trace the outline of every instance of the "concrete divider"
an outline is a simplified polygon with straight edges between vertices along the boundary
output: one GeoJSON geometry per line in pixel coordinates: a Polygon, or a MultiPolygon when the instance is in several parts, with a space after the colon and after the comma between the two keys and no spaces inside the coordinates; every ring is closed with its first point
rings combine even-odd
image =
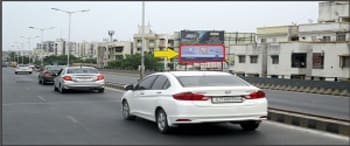
{"type": "Polygon", "coordinates": [[[313,115],[302,113],[293,112],[279,109],[271,108],[269,108],[268,113],[268,120],[271,120],[283,123],[302,127],[320,130],[342,135],[350,136],[350,125],[349,121],[344,120],[332,119],[330,118],[313,115]]]}

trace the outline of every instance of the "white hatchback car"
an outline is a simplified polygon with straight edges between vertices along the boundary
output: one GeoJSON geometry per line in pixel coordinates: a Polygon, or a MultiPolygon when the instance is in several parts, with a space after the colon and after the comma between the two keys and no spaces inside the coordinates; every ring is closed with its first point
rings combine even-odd
{"type": "Polygon", "coordinates": [[[267,101],[265,97],[265,93],[261,90],[238,77],[229,73],[224,72],[204,71],[178,71],[176,72],[164,72],[154,73],[147,76],[136,84],[125,86],[125,92],[121,99],[122,107],[122,115],[124,119],[129,120],[133,119],[137,116],[157,123],[158,130],[163,133],[167,133],[171,128],[181,124],[201,123],[212,122],[225,122],[238,123],[245,130],[255,130],[259,125],[261,121],[267,119],[267,101]]]}

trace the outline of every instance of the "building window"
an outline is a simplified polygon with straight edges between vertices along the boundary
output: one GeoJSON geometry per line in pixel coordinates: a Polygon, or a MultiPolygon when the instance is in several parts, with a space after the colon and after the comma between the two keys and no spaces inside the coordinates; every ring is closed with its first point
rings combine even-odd
{"type": "Polygon", "coordinates": [[[238,55],[239,63],[245,63],[245,56],[243,55],[238,55]]]}
{"type": "Polygon", "coordinates": [[[258,61],[258,56],[256,55],[252,56],[250,56],[250,63],[252,64],[256,64],[258,61]]]}
{"type": "Polygon", "coordinates": [[[141,48],[137,48],[137,51],[141,51],[141,48]]]}
{"type": "Polygon", "coordinates": [[[306,53],[293,53],[292,56],[292,67],[295,68],[306,68],[306,55],[307,57],[306,53]]]}
{"type": "Polygon", "coordinates": [[[340,56],[340,67],[342,68],[346,67],[349,68],[350,66],[350,56],[340,56]]]}
{"type": "Polygon", "coordinates": [[[272,64],[279,64],[279,56],[277,55],[273,55],[271,56],[272,62],[272,64]]]}
{"type": "Polygon", "coordinates": [[[115,52],[119,52],[117,53],[123,52],[123,49],[125,48],[121,47],[114,47],[115,52]]]}
{"type": "Polygon", "coordinates": [[[266,41],[265,37],[264,39],[263,37],[261,40],[261,43],[265,43],[266,41]]]}
{"type": "Polygon", "coordinates": [[[292,36],[291,39],[291,41],[298,41],[299,39],[299,37],[297,36],[292,36]]]}
{"type": "Polygon", "coordinates": [[[346,39],[346,34],[344,33],[337,33],[336,36],[336,41],[345,41],[346,39]]]}
{"type": "Polygon", "coordinates": [[[331,41],[331,37],[329,36],[323,36],[323,41],[326,42],[330,42],[331,41]]]}
{"type": "Polygon", "coordinates": [[[313,60],[312,64],[313,62],[313,68],[316,69],[323,69],[324,63],[324,57],[323,53],[313,53],[312,60],[313,60]]]}

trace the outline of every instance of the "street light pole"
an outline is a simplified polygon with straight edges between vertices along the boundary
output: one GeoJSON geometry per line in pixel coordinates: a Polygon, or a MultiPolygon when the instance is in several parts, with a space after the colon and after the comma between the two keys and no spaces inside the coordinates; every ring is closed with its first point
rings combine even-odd
{"type": "Polygon", "coordinates": [[[143,79],[144,75],[145,68],[144,61],[144,56],[145,44],[144,31],[145,23],[144,25],[145,21],[144,23],[145,19],[144,21],[145,17],[145,1],[142,1],[142,26],[141,30],[142,40],[141,55],[141,60],[140,75],[140,79],[143,79]]]}
{"type": "Polygon", "coordinates": [[[68,36],[67,40],[66,47],[68,51],[66,52],[68,52],[67,57],[67,67],[69,67],[69,58],[71,49],[70,46],[71,46],[70,44],[70,40],[71,24],[71,15],[79,12],[86,12],[90,11],[87,9],[83,10],[71,11],[64,10],[56,8],[51,8],[52,10],[57,11],[58,11],[68,14],[68,36]]]}
{"type": "Polygon", "coordinates": [[[36,27],[32,26],[31,26],[27,28],[39,30],[41,33],[41,39],[40,52],[41,66],[43,66],[43,51],[44,47],[43,49],[44,37],[44,31],[47,30],[53,29],[56,27],[41,28],[36,27]]]}

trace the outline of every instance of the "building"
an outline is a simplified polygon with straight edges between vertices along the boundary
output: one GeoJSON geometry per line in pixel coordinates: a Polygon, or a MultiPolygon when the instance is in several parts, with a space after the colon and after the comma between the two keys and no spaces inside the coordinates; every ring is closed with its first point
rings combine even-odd
{"type": "Polygon", "coordinates": [[[348,10],[349,2],[320,2],[319,21],[318,23],[265,27],[257,27],[257,44],[230,45],[230,53],[234,54],[235,65],[230,69],[242,76],[251,76],[277,78],[323,80],[333,81],[344,80],[350,80],[350,31],[349,14],[343,13],[344,9],[348,10]],[[339,12],[337,16],[333,15],[328,15],[325,11],[329,13],[334,12],[339,12]]]}
{"type": "Polygon", "coordinates": [[[97,43],[95,49],[96,47],[97,52],[96,57],[97,55],[97,63],[98,67],[102,67],[100,68],[107,66],[109,62],[116,60],[120,60],[126,57],[126,55],[130,54],[132,53],[133,43],[128,41],[118,41],[114,42],[103,42],[97,43]]]}

